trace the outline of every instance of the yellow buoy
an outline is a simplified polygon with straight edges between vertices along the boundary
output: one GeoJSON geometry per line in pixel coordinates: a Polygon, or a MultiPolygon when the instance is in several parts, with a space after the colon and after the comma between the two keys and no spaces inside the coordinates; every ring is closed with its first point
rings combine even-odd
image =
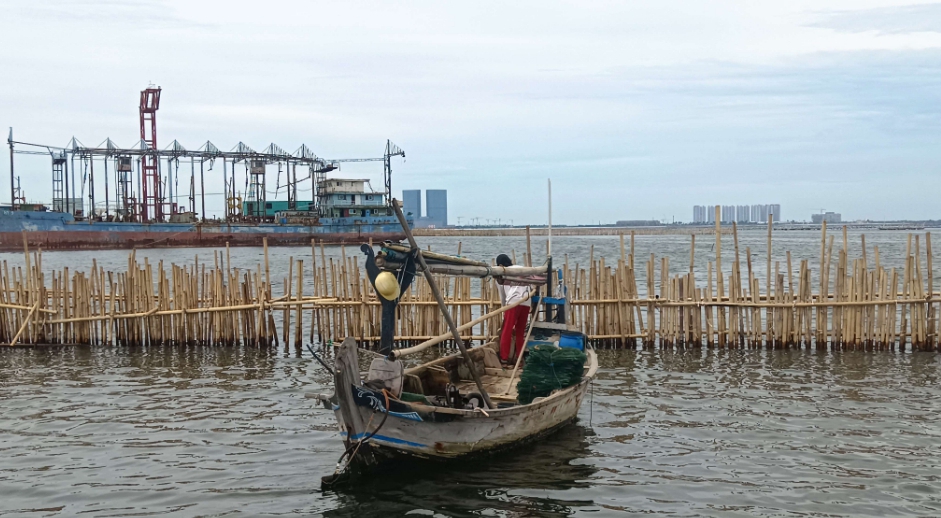
{"type": "Polygon", "coordinates": [[[374,284],[379,294],[384,298],[391,301],[397,299],[400,293],[400,288],[397,279],[392,273],[384,271],[378,274],[374,284]]]}

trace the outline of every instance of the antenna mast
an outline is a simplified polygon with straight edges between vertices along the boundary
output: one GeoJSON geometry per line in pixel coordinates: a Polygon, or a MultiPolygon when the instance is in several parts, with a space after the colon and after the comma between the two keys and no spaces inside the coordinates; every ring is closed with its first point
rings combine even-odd
{"type": "Polygon", "coordinates": [[[547,254],[547,258],[551,258],[552,230],[552,196],[551,179],[548,179],[548,235],[547,254]]]}
{"type": "Polygon", "coordinates": [[[392,201],[391,174],[391,157],[398,156],[405,157],[405,152],[400,148],[389,140],[387,140],[387,143],[384,156],[384,173],[385,193],[387,202],[391,207],[392,201]]]}
{"type": "Polygon", "coordinates": [[[8,139],[8,143],[10,152],[10,174],[11,196],[11,210],[15,210],[14,166],[14,145],[13,140],[12,127],[10,127],[8,139]]]}

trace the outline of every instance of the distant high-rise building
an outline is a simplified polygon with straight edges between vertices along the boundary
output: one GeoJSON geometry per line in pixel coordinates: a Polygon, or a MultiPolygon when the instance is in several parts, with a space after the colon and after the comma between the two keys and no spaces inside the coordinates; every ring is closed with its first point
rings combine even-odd
{"type": "Polygon", "coordinates": [[[403,190],[403,210],[406,215],[410,215],[416,220],[422,217],[422,211],[421,190],[414,189],[416,190],[403,190]]]}
{"type": "Polygon", "coordinates": [[[770,204],[768,211],[772,216],[774,224],[781,221],[781,208],[779,204],[770,204]]]}
{"type": "Polygon", "coordinates": [[[448,226],[447,207],[447,191],[442,189],[428,189],[426,192],[426,212],[428,220],[436,227],[440,228],[448,226]]]}
{"type": "Polygon", "coordinates": [[[841,223],[841,214],[832,212],[826,212],[821,214],[812,214],[812,223],[819,224],[825,221],[828,223],[841,223]]]}
{"type": "MultiPolygon", "coordinates": [[[[781,208],[780,204],[755,204],[753,205],[728,205],[720,207],[720,221],[723,223],[730,223],[734,222],[743,223],[767,223],[769,214],[773,216],[775,222],[781,222],[781,208]]],[[[715,223],[715,206],[709,206],[695,205],[693,211],[693,223],[715,223]]]]}
{"type": "Polygon", "coordinates": [[[736,207],[733,205],[726,206],[722,206],[721,213],[721,223],[731,223],[735,221],[735,215],[736,207]]]}

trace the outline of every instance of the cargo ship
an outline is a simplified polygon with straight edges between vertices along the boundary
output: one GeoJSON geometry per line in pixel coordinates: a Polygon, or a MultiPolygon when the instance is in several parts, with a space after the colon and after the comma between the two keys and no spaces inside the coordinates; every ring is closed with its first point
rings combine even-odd
{"type": "Polygon", "coordinates": [[[156,114],[160,104],[161,87],[152,85],[141,92],[139,109],[140,141],[130,148],[120,148],[109,137],[97,147],[86,147],[73,137],[65,147],[15,141],[11,127],[7,141],[10,155],[10,204],[0,208],[0,250],[22,250],[24,245],[50,250],[173,247],[259,246],[266,240],[269,245],[342,244],[405,238],[392,206],[391,188],[392,158],[406,156],[403,150],[387,139],[383,157],[324,160],[303,144],[292,154],[273,143],[259,153],[241,141],[230,151],[222,151],[208,140],[196,150],[187,149],[175,140],[163,150],[157,146],[156,114]],[[52,168],[52,207],[27,202],[15,173],[14,155],[18,154],[50,156],[52,168]],[[326,173],[338,170],[342,162],[379,162],[383,162],[384,192],[375,192],[367,180],[327,178],[326,173]],[[218,182],[220,168],[224,186],[225,214],[222,220],[207,217],[205,176],[212,173],[218,182]],[[288,201],[269,200],[267,177],[277,171],[276,195],[284,188],[288,201]],[[315,200],[303,201],[297,197],[300,184],[308,181],[315,200]],[[244,176],[237,178],[237,166],[244,166],[244,176]],[[188,193],[186,187],[186,162],[189,166],[188,193]],[[235,190],[244,181],[245,191],[235,190]],[[103,183],[104,204],[100,203],[103,183]]]}
{"type": "Polygon", "coordinates": [[[239,216],[222,220],[198,220],[193,212],[178,212],[171,215],[168,222],[145,223],[104,218],[82,218],[55,205],[52,210],[38,204],[19,204],[14,211],[9,205],[0,209],[0,251],[23,250],[24,238],[29,247],[53,250],[181,247],[260,246],[265,238],[270,246],[310,245],[312,241],[327,244],[358,244],[371,239],[375,241],[404,239],[404,235],[385,193],[366,191],[367,180],[331,179],[318,181],[319,203],[299,201],[293,203],[293,208],[285,201],[241,202],[239,216]]]}

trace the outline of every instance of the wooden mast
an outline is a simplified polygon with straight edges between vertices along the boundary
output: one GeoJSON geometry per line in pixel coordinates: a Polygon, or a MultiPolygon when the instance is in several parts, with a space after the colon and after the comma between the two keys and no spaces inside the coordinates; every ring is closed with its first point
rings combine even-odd
{"type": "Polygon", "coordinates": [[[469,356],[458,329],[453,320],[445,304],[433,276],[425,263],[423,255],[414,238],[397,200],[391,199],[392,206],[400,223],[412,250],[416,253],[416,258],[423,271],[424,276],[452,335],[461,353],[463,359],[471,374],[484,402],[488,409],[494,408],[489,396],[483,385],[474,363],[469,356]]]}

